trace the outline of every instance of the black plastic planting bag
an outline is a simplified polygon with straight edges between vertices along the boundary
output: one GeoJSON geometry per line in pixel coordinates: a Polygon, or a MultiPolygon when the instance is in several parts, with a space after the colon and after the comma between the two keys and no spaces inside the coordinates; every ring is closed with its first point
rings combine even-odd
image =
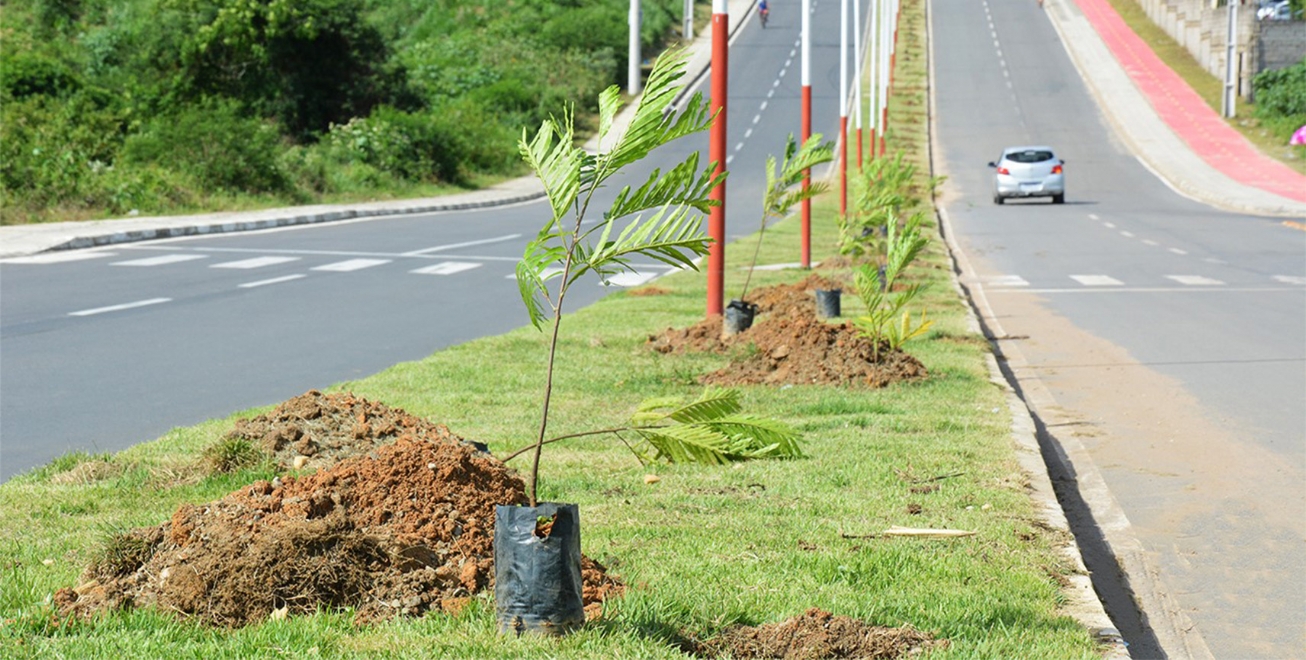
{"type": "Polygon", "coordinates": [[[818,289],[815,292],[818,318],[838,318],[841,314],[841,289],[824,290],[818,289]]]}
{"type": "Polygon", "coordinates": [[[515,506],[496,506],[494,546],[496,618],[499,632],[519,635],[526,632],[554,635],[562,635],[583,624],[585,617],[583,609],[579,517],[577,504],[539,503],[537,507],[515,506]],[[547,533],[536,532],[541,527],[547,528],[547,533]],[[551,519],[551,525],[540,523],[551,519]]]}
{"type": "Polygon", "coordinates": [[[724,311],[723,328],[723,335],[732,336],[750,328],[758,309],[757,305],[740,300],[731,300],[724,311]]]}

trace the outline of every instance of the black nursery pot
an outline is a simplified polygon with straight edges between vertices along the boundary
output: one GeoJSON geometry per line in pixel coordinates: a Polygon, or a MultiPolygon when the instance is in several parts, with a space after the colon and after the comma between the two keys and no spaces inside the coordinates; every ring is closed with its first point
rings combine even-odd
{"type": "Polygon", "coordinates": [[[841,289],[824,290],[816,289],[815,292],[816,304],[818,317],[823,318],[838,318],[841,313],[841,289]]]}
{"type": "Polygon", "coordinates": [[[723,334],[729,336],[742,332],[750,328],[757,312],[757,305],[740,300],[731,300],[724,311],[723,334]]]}
{"type": "Polygon", "coordinates": [[[496,617],[499,633],[519,635],[529,633],[562,636],[584,624],[585,616],[583,609],[579,517],[577,504],[539,503],[537,507],[519,506],[496,506],[494,544],[496,617]],[[537,523],[541,517],[554,519],[546,536],[537,535],[537,523]]]}

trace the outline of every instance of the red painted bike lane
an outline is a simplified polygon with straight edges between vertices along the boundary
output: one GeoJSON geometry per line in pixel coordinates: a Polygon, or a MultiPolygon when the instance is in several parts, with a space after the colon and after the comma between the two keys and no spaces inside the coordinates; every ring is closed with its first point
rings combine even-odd
{"type": "Polygon", "coordinates": [[[1106,0],[1074,0],[1081,10],[1134,83],[1143,93],[1160,118],[1200,157],[1211,166],[1235,181],[1291,199],[1306,202],[1306,177],[1278,161],[1263,154],[1231,127],[1181,78],[1160,60],[1142,39],[1128,27],[1106,0]]]}

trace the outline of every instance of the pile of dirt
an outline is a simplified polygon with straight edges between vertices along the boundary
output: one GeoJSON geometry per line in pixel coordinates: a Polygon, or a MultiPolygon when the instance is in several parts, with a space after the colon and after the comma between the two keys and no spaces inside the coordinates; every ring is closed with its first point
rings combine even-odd
{"type": "MultiPolygon", "coordinates": [[[[58,590],[54,600],[63,614],[85,616],[112,609],[152,606],[217,625],[236,627],[287,614],[306,614],[322,608],[354,608],[359,623],[435,611],[457,612],[472,595],[492,587],[494,505],[527,503],[523,481],[500,461],[436,425],[440,433],[402,433],[397,440],[308,475],[255,482],[205,505],[181,505],[167,523],[138,529],[111,541],[100,560],[85,571],[80,587],[58,590]]],[[[597,615],[605,598],[619,594],[625,588],[598,563],[583,557],[584,598],[588,615],[597,615]]],[[[349,406],[331,407],[347,400],[313,394],[320,413],[302,421],[322,432],[321,419],[356,420],[355,408],[379,412],[378,405],[353,398],[349,406]]],[[[424,423],[390,409],[398,428],[431,430],[424,423]]],[[[335,437],[339,430],[314,437],[335,437]]]]}
{"type": "MultiPolygon", "coordinates": [[[[443,426],[409,414],[405,411],[347,393],[324,393],[312,390],[304,394],[286,401],[270,412],[251,419],[238,421],[226,437],[248,440],[273,456],[279,466],[285,469],[319,469],[335,464],[344,459],[366,454],[405,435],[423,439],[446,441],[460,441],[443,426]]],[[[484,444],[470,443],[474,447],[484,450],[484,444]]]]}
{"type": "MultiPolygon", "coordinates": [[[[815,290],[845,289],[847,285],[833,278],[813,274],[798,283],[765,287],[756,290],[748,301],[756,305],[759,318],[766,317],[815,314],[815,290]]],[[[747,341],[751,335],[749,330],[730,337],[723,336],[723,316],[712,315],[701,321],[683,329],[668,328],[660,334],[649,336],[647,343],[652,349],[660,353],[709,352],[722,352],[738,341],[747,341]]]]}
{"type": "Polygon", "coordinates": [[[758,384],[863,384],[873,387],[883,387],[896,382],[927,377],[926,368],[914,357],[900,350],[892,350],[882,342],[877,356],[874,344],[859,333],[851,323],[836,324],[826,323],[807,313],[787,316],[774,316],[756,325],[748,331],[746,339],[756,347],[756,351],[743,360],[732,363],[703,377],[703,383],[721,385],[758,384]]]}
{"type": "Polygon", "coordinates": [[[813,607],[802,615],[779,623],[759,626],[740,626],[728,629],[719,636],[699,645],[694,655],[710,657],[725,655],[741,660],[780,658],[790,660],[854,659],[867,660],[890,659],[916,655],[927,649],[946,646],[946,640],[933,640],[931,636],[911,627],[893,628],[876,626],[849,617],[833,615],[813,607]]]}

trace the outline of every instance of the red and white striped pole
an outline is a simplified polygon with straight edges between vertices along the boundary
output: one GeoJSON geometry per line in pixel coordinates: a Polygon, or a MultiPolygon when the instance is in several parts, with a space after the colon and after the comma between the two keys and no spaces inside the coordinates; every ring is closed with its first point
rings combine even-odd
{"type": "MultiPolygon", "coordinates": [[[[725,173],[727,126],[726,104],[728,85],[728,9],[727,0],[713,0],[710,110],[715,114],[709,136],[709,160],[715,163],[714,172],[718,175],[725,173]]],[[[726,185],[723,179],[711,192],[710,197],[719,203],[710,210],[708,233],[712,241],[708,256],[708,275],[706,312],[708,316],[723,314],[725,218],[726,185]]]]}
{"type": "Polygon", "coordinates": [[[847,54],[848,10],[849,0],[841,0],[840,29],[840,64],[839,68],[840,88],[839,96],[840,128],[840,214],[846,216],[847,212],[847,172],[848,112],[847,108],[848,94],[847,67],[848,53],[847,54]]]}
{"type": "Polygon", "coordinates": [[[893,0],[885,0],[883,5],[882,40],[882,46],[880,102],[881,126],[879,150],[881,157],[885,155],[886,148],[888,91],[891,83],[891,71],[890,62],[891,58],[892,10],[891,4],[893,0]]]}
{"type": "Polygon", "coordinates": [[[879,125],[878,102],[878,89],[879,73],[878,69],[880,40],[879,35],[879,15],[880,11],[877,5],[878,0],[871,0],[869,13],[870,27],[868,34],[870,41],[867,48],[870,59],[868,66],[868,74],[870,78],[869,90],[867,102],[870,106],[871,115],[870,140],[870,151],[872,159],[876,156],[876,136],[879,125]]]}
{"type": "Polygon", "coordinates": [[[862,0],[854,0],[853,5],[853,67],[854,74],[853,83],[853,96],[856,105],[854,115],[856,142],[856,167],[858,172],[862,171],[863,163],[862,102],[862,53],[860,36],[862,32],[862,25],[860,17],[860,7],[862,0]]]}
{"type": "MultiPolygon", "coordinates": [[[[801,8],[801,141],[805,144],[812,135],[810,65],[811,58],[810,53],[811,38],[810,31],[810,0],[802,0],[801,8]]],[[[807,269],[811,267],[810,251],[811,213],[811,198],[805,198],[801,203],[801,267],[807,269]]],[[[811,181],[810,168],[804,171],[802,186],[804,192],[810,189],[811,181]]]]}

